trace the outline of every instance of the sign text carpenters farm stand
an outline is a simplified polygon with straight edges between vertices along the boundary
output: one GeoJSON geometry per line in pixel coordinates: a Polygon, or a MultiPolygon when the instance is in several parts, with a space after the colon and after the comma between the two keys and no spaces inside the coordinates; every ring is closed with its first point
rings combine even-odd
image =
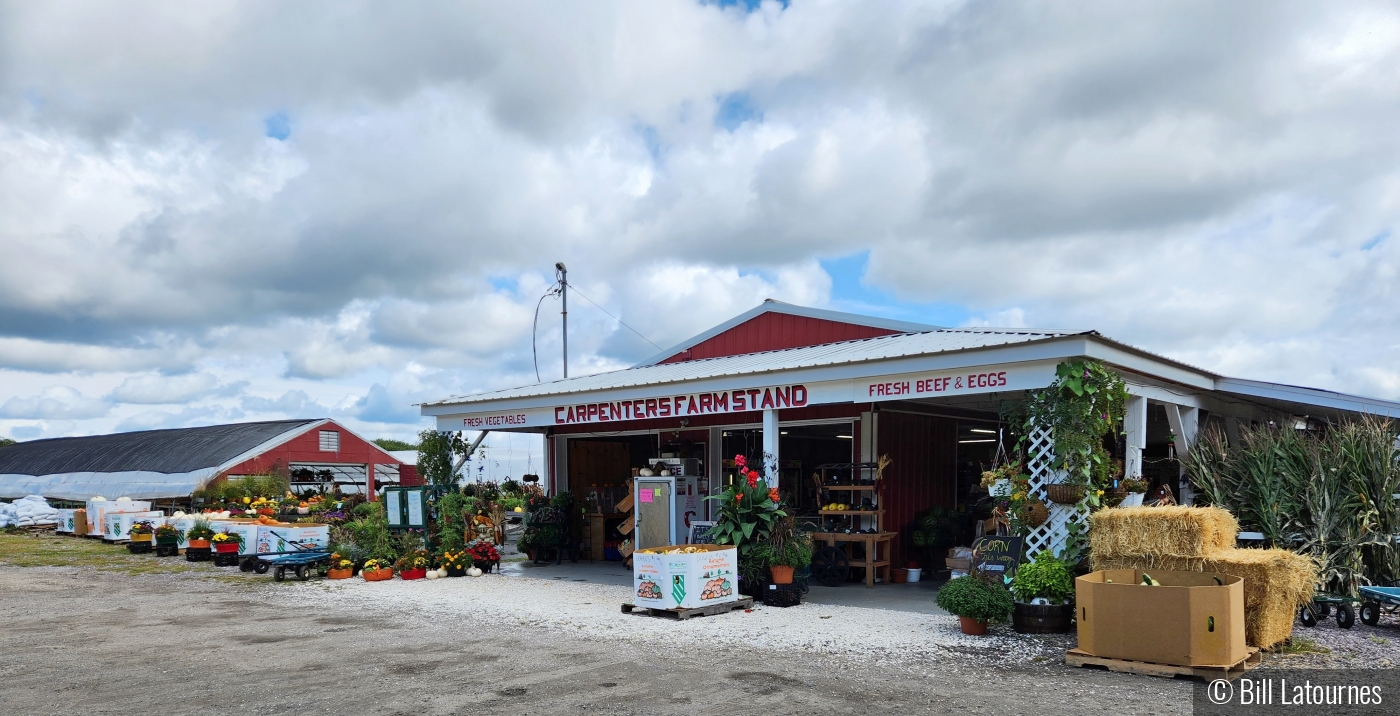
{"type": "Polygon", "coordinates": [[[891,375],[851,380],[824,381],[666,395],[659,394],[663,387],[641,391],[652,395],[513,410],[497,410],[460,417],[461,427],[472,430],[602,423],[737,413],[847,402],[874,402],[988,392],[1030,389],[1046,386],[1054,376],[1054,365],[1022,364],[1014,365],[891,375]]]}

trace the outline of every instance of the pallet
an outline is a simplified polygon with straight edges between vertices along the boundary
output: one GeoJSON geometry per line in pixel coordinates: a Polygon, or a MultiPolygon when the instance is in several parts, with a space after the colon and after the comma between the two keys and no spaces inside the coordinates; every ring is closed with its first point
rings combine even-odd
{"type": "Polygon", "coordinates": [[[753,605],[753,597],[743,597],[735,601],[689,609],[659,609],[637,606],[631,603],[625,603],[620,606],[623,614],[643,612],[651,616],[671,618],[677,620],[683,620],[699,616],[707,616],[727,613],[737,609],[751,609],[753,605]]]}
{"type": "Polygon", "coordinates": [[[1152,676],[1166,678],[1184,677],[1212,681],[1218,679],[1234,680],[1248,671],[1258,667],[1262,661],[1262,652],[1257,648],[1249,647],[1249,653],[1243,660],[1230,666],[1183,666],[1117,659],[1094,656],[1073,648],[1066,652],[1065,664],[1074,667],[1092,667],[1103,668],[1113,672],[1152,676]]]}

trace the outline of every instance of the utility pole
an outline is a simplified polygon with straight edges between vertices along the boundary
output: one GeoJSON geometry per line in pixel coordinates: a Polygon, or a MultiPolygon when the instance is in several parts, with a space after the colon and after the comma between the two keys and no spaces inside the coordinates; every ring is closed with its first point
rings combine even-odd
{"type": "Polygon", "coordinates": [[[568,379],[567,346],[567,270],[564,262],[556,262],[557,277],[560,285],[562,304],[562,312],[561,310],[563,329],[563,378],[568,379]]]}

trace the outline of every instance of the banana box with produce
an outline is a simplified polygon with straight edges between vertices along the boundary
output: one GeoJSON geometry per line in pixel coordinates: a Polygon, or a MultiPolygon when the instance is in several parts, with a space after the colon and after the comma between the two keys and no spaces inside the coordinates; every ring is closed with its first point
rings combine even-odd
{"type": "Polygon", "coordinates": [[[633,552],[634,602],[636,606],[658,609],[691,609],[734,601],[738,600],[737,550],[733,545],[696,544],[648,548],[633,552]]]}
{"type": "Polygon", "coordinates": [[[1100,570],[1076,579],[1077,652],[1097,657],[1191,667],[1230,667],[1243,661],[1251,654],[1246,644],[1243,579],[1236,576],[1198,572],[1123,570],[1100,570]]]}

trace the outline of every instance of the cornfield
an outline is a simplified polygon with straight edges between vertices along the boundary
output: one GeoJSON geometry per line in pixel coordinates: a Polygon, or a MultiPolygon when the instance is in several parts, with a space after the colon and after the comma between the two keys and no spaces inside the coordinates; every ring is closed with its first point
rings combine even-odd
{"type": "Polygon", "coordinates": [[[1238,445],[1232,447],[1220,429],[1208,429],[1186,457],[1186,469],[1200,501],[1223,507],[1237,515],[1244,529],[1261,532],[1271,545],[1312,556],[1320,565],[1323,587],[1329,591],[1354,595],[1359,584],[1391,584],[1400,578],[1400,551],[1394,542],[1400,533],[1400,512],[1392,495],[1400,492],[1400,450],[1396,423],[1366,416],[1313,434],[1288,427],[1242,427],[1238,445]]]}

